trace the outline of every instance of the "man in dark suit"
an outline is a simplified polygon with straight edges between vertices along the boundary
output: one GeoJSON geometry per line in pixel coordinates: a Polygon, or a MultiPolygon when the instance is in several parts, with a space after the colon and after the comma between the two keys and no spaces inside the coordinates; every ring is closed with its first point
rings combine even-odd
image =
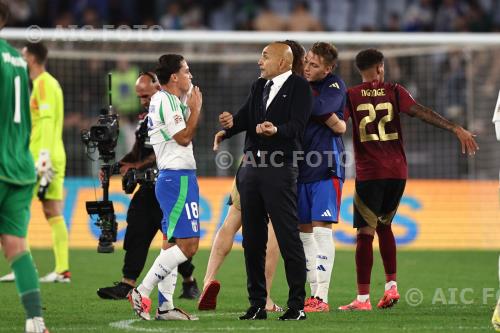
{"type": "Polygon", "coordinates": [[[266,319],[265,255],[266,251],[268,215],[271,220],[276,234],[281,253],[284,259],[286,275],[289,288],[288,310],[278,319],[285,320],[301,320],[306,318],[303,310],[305,294],[306,269],[304,253],[299,235],[297,209],[297,183],[298,169],[294,159],[302,149],[302,139],[304,130],[312,109],[312,94],[307,81],[291,72],[293,57],[290,47],[282,43],[273,43],[265,47],[258,63],[261,71],[261,77],[253,83],[249,97],[234,117],[226,113],[220,115],[220,121],[226,129],[224,136],[219,139],[227,138],[246,130],[245,149],[245,156],[237,175],[237,186],[241,196],[243,243],[247,276],[247,287],[251,306],[240,320],[266,319]]]}

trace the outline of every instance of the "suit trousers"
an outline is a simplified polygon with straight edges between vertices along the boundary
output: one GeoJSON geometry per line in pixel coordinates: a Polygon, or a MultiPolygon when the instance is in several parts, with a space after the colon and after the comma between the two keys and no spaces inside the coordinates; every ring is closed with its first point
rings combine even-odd
{"type": "Polygon", "coordinates": [[[297,205],[297,184],[298,168],[286,163],[282,166],[261,166],[243,163],[237,174],[237,186],[240,194],[241,204],[243,244],[247,277],[247,287],[251,306],[264,307],[266,303],[265,256],[266,252],[268,215],[273,225],[285,267],[286,277],[289,288],[287,307],[299,310],[303,309],[305,296],[306,268],[304,250],[299,235],[297,205]]]}

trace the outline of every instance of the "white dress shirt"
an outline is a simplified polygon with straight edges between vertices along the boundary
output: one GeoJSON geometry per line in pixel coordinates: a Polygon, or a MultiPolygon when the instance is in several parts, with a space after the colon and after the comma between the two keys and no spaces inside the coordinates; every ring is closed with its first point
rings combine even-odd
{"type": "MultiPolygon", "coordinates": [[[[292,73],[292,71],[290,70],[277,76],[270,81],[273,81],[273,85],[271,87],[269,97],[267,101],[266,107],[266,111],[267,109],[278,92],[289,77],[292,73]]],[[[267,84],[266,85],[270,82],[269,81],[265,83],[267,84]]]]}

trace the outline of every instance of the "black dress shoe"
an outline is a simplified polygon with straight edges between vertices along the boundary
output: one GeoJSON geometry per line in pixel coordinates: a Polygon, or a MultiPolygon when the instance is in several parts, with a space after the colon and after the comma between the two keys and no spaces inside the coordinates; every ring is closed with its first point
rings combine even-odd
{"type": "Polygon", "coordinates": [[[192,280],[194,281],[184,282],[182,284],[182,292],[179,298],[189,299],[193,300],[197,299],[200,295],[200,291],[198,287],[196,279],[192,280]]]}
{"type": "Polygon", "coordinates": [[[127,296],[129,292],[133,287],[126,283],[120,282],[116,282],[115,281],[114,286],[110,287],[99,288],[97,291],[98,296],[103,299],[112,299],[116,300],[127,299],[127,296]]]}
{"type": "Polygon", "coordinates": [[[267,319],[267,313],[265,309],[266,308],[262,308],[251,306],[244,315],[239,317],[240,320],[263,320],[267,319]]]}
{"type": "Polygon", "coordinates": [[[305,312],[302,310],[297,310],[292,308],[288,308],[286,312],[281,316],[277,319],[282,320],[305,320],[306,318],[305,312]]]}

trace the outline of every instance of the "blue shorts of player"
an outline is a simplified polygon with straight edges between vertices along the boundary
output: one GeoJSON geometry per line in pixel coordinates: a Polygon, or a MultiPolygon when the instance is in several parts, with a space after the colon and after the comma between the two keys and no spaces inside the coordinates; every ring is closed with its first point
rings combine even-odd
{"type": "Polygon", "coordinates": [[[162,231],[164,235],[164,239],[171,241],[178,238],[200,238],[199,221],[199,189],[195,170],[160,170],[155,189],[157,199],[163,212],[162,227],[162,231]]]}
{"type": "Polygon", "coordinates": [[[298,202],[299,224],[310,224],[313,221],[338,223],[343,183],[341,179],[334,177],[333,178],[310,183],[298,183],[298,202]]]}

